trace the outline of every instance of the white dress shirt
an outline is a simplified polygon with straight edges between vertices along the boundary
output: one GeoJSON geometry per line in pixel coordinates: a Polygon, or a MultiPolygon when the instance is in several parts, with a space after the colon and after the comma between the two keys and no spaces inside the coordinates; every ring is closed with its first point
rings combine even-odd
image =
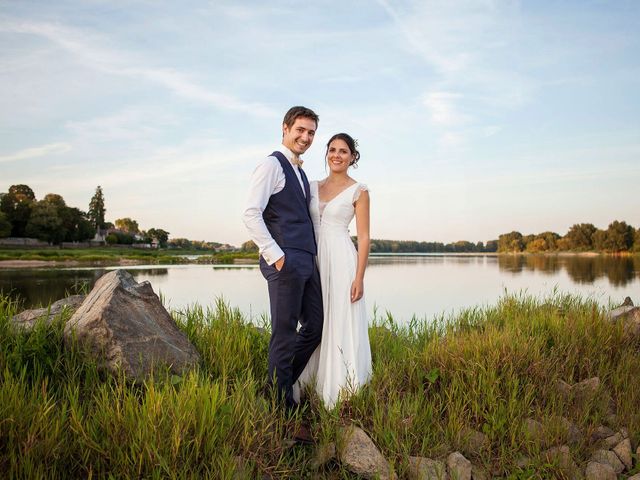
{"type": "MultiPolygon", "coordinates": [[[[268,230],[262,216],[271,196],[283,190],[286,182],[286,178],[282,166],[276,157],[270,156],[260,161],[253,173],[250,184],[248,198],[243,216],[243,220],[251,238],[258,247],[260,254],[270,266],[285,254],[275,241],[268,230]]],[[[276,150],[281,152],[290,162],[294,155],[285,145],[280,145],[276,150]]],[[[304,186],[299,168],[292,164],[301,186],[304,194],[304,186]]]]}

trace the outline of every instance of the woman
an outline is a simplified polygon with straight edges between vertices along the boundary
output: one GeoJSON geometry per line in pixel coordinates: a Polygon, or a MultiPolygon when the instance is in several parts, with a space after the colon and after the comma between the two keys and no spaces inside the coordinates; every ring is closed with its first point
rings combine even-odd
{"type": "Polygon", "coordinates": [[[321,344],[313,354],[298,381],[296,396],[299,396],[299,388],[309,383],[315,378],[315,387],[327,407],[333,407],[338,399],[353,392],[368,381],[371,375],[371,355],[368,334],[368,320],[365,307],[363,280],[369,252],[369,194],[367,186],[356,181],[348,175],[349,168],[356,165],[360,157],[356,143],[352,137],[345,133],[338,133],[327,142],[326,159],[330,174],[323,180],[311,183],[310,213],[313,221],[318,245],[318,264],[322,287],[324,322],[321,344]],[[348,227],[355,215],[358,246],[357,252],[349,235],[348,227]]]}

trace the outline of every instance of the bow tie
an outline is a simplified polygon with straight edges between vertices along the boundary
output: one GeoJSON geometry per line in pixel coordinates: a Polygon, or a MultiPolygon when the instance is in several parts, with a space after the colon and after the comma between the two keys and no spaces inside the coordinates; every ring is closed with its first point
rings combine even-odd
{"type": "Polygon", "coordinates": [[[304,162],[299,156],[294,154],[291,160],[291,163],[296,166],[300,167],[302,166],[304,162]]]}

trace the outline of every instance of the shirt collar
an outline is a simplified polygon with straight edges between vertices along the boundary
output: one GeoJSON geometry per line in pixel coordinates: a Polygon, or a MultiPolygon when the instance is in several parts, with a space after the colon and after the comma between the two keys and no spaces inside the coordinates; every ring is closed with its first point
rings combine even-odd
{"type": "Polygon", "coordinates": [[[292,151],[285,146],[281,144],[278,148],[278,152],[279,150],[287,159],[292,165],[293,167],[292,159],[294,155],[292,151]]]}

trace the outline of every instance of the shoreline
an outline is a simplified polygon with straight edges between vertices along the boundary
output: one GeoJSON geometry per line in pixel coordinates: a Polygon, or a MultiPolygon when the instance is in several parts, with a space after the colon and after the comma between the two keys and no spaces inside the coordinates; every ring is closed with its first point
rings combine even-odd
{"type": "MultiPolygon", "coordinates": [[[[112,259],[97,260],[67,259],[62,260],[56,259],[44,260],[14,259],[0,260],[0,270],[57,267],[92,267],[127,266],[151,264],[158,265],[163,263],[153,263],[158,257],[140,258],[130,258],[114,255],[112,259]]],[[[514,257],[518,256],[537,257],[583,257],[587,258],[602,257],[633,257],[639,254],[635,252],[612,253],[598,252],[554,252],[532,253],[528,252],[510,253],[486,252],[404,252],[400,253],[382,252],[369,253],[370,258],[403,257],[446,256],[469,257],[487,256],[498,257],[514,257]]],[[[231,260],[230,264],[237,265],[258,265],[258,259],[246,258],[245,253],[238,256],[225,254],[231,257],[225,260],[231,260]]],[[[179,258],[181,261],[169,264],[191,264],[195,265],[204,263],[197,258],[193,259],[184,258],[180,255],[168,255],[164,257],[179,258]]],[[[203,254],[198,257],[206,257],[211,255],[203,254]]],[[[210,262],[214,265],[219,262],[210,262]]]]}

